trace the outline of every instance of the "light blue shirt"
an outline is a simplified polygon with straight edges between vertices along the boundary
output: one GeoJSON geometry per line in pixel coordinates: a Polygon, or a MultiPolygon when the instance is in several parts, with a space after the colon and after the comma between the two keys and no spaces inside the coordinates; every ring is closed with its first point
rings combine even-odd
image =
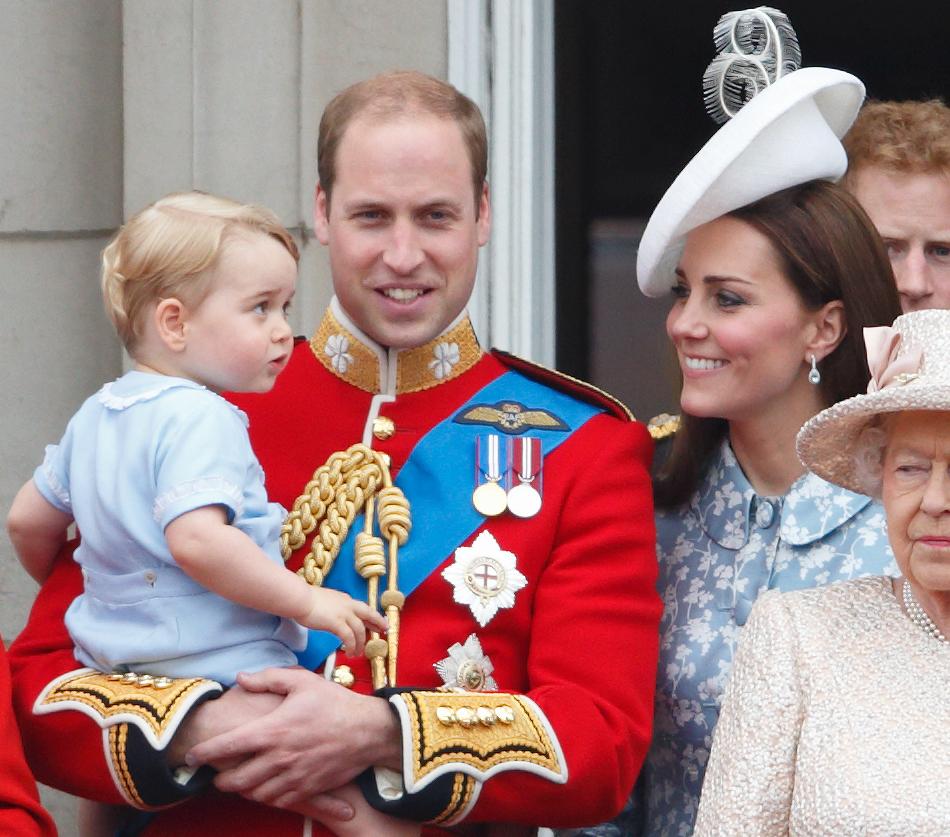
{"type": "Polygon", "coordinates": [[[138,671],[175,677],[206,676],[230,685],[237,672],[297,664],[294,651],[305,647],[306,631],[294,622],[232,603],[194,582],[175,563],[165,541],[164,528],[181,514],[209,505],[224,506],[230,522],[263,548],[269,559],[281,565],[278,538],[285,510],[267,501],[263,471],[249,444],[246,415],[218,395],[187,379],[131,371],[89,398],[72,418],[59,445],[47,447],[45,460],[33,475],[37,488],[51,504],[74,517],[82,538],[74,557],[83,570],[84,593],[71,604],[65,619],[81,663],[105,671],[138,671]]]}
{"type": "Polygon", "coordinates": [[[660,627],[660,656],[657,680],[654,739],[634,794],[619,819],[583,832],[600,837],[641,834],[688,837],[692,832],[723,689],[729,677],[738,640],[754,602],[766,589],[791,590],[814,587],[866,575],[899,574],[887,539],[883,507],[867,497],[833,485],[808,472],[796,481],[784,497],[758,497],[738,464],[728,441],[724,441],[697,492],[684,509],[657,513],[658,589],[665,605],[660,627]]]}

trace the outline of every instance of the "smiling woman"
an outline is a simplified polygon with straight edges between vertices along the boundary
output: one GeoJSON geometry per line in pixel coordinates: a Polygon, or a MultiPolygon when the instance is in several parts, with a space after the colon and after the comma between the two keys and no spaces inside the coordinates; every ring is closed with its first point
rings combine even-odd
{"type": "Polygon", "coordinates": [[[663,601],[652,746],[627,811],[613,825],[595,828],[592,834],[691,834],[723,690],[730,676],[736,648],[754,602],[764,591],[813,587],[841,579],[896,570],[885,540],[883,510],[867,496],[833,486],[805,470],[795,454],[795,437],[802,424],[825,407],[863,391],[870,375],[860,340],[863,327],[891,322],[901,311],[887,255],[873,226],[854,198],[833,182],[847,164],[840,140],[861,105],[864,85],[850,74],[819,68],[787,71],[797,53],[786,17],[772,9],[726,14],[715,32],[717,45],[755,51],[758,70],[780,76],[762,79],[764,89],[748,102],[736,94],[756,85],[726,83],[719,71],[741,58],[727,52],[715,58],[703,80],[711,111],[735,113],[689,163],[659,202],[641,238],[637,264],[639,286],[649,297],[673,293],[666,329],[678,356],[682,379],[680,428],[654,480],[660,591],[663,601]],[[759,63],[763,46],[781,42],[784,52],[759,63]]]}
{"type": "Polygon", "coordinates": [[[803,359],[815,354],[819,362],[844,336],[843,304],[838,300],[829,301],[815,311],[807,309],[788,278],[769,239],[744,220],[728,216],[708,223],[690,233],[677,271],[678,281],[673,290],[674,301],[667,319],[667,331],[678,353],[683,379],[681,406],[688,415],[719,417],[736,422],[752,419],[795,422],[799,413],[820,404],[821,394],[801,375],[803,359]]]}
{"type": "Polygon", "coordinates": [[[727,435],[747,475],[766,492],[783,494],[801,470],[791,444],[801,424],[825,406],[863,391],[869,374],[860,339],[862,327],[884,323],[898,314],[899,304],[886,254],[876,233],[856,201],[840,187],[817,179],[776,192],[687,232],[671,290],[674,301],[667,319],[667,332],[677,351],[683,375],[682,428],[654,485],[658,506],[671,510],[688,501],[698,485],[704,464],[727,435]],[[764,469],[753,452],[766,437],[785,453],[764,469]]]}
{"type": "Polygon", "coordinates": [[[861,494],[835,488],[802,468],[793,444],[800,426],[827,405],[864,391],[869,373],[860,343],[862,329],[897,315],[899,304],[884,249],[860,208],[839,186],[823,181],[812,181],[781,191],[689,231],[678,265],[667,329],[679,357],[683,377],[681,429],[655,482],[660,590],[666,604],[661,631],[654,742],[640,781],[651,833],[665,834],[685,817],[692,825],[723,690],[730,674],[738,637],[755,600],[768,589],[798,589],[892,569],[880,507],[861,494]],[[821,381],[813,384],[812,357],[821,381]]]}

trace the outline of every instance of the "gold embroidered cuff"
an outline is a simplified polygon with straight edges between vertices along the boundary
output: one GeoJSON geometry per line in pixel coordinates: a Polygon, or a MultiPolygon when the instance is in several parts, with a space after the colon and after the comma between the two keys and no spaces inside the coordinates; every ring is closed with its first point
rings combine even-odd
{"type": "Polygon", "coordinates": [[[223,690],[218,683],[200,678],[174,679],[144,674],[105,674],[85,667],[53,680],[34,702],[34,713],[41,714],[68,711],[78,711],[95,721],[102,730],[105,757],[117,789],[130,805],[139,809],[154,810],[178,803],[200,791],[211,781],[213,771],[207,768],[182,773],[172,770],[166,763],[163,751],[186,716],[197,704],[215,696],[223,690]]]}
{"type": "MultiPolygon", "coordinates": [[[[559,744],[552,728],[540,708],[526,696],[513,694],[436,691],[412,691],[393,694],[389,699],[399,716],[403,738],[403,776],[406,790],[413,794],[444,774],[460,772],[481,783],[499,773],[512,770],[529,772],[557,783],[567,782],[567,767],[559,744]]],[[[474,791],[459,785],[454,808],[467,807],[458,802],[461,796],[470,797],[474,791]]]]}
{"type": "Polygon", "coordinates": [[[37,698],[33,709],[37,715],[67,710],[79,711],[91,718],[103,729],[125,723],[133,725],[141,731],[151,746],[158,750],[163,750],[191,708],[207,695],[223,691],[221,685],[213,681],[199,678],[173,679],[142,674],[106,674],[87,668],[74,671],[53,681],[37,698]]]}
{"type": "Polygon", "coordinates": [[[454,773],[453,782],[450,799],[444,810],[436,817],[427,822],[434,825],[452,825],[462,821],[474,805],[480,792],[481,784],[471,777],[462,773],[454,773]]]}

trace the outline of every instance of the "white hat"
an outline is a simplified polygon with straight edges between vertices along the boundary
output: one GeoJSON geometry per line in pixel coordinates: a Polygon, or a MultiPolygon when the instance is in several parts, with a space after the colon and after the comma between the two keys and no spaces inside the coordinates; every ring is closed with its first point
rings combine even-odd
{"type": "Polygon", "coordinates": [[[844,400],[824,410],[805,423],[798,435],[796,445],[799,457],[807,468],[826,480],[858,492],[865,492],[856,455],[861,435],[877,415],[912,410],[950,410],[950,310],[933,309],[912,312],[898,317],[891,327],[865,328],[864,333],[868,351],[868,363],[872,374],[867,393],[844,400]]]}
{"type": "MultiPolygon", "coordinates": [[[[837,70],[815,67],[791,71],[756,94],[705,144],[674,181],[652,213],[639,245],[637,268],[639,287],[647,296],[662,296],[675,285],[674,271],[687,234],[696,227],[778,191],[816,179],[837,180],[847,169],[847,157],[840,140],[855,118],[864,100],[865,88],[856,76],[837,70]]],[[[734,29],[749,16],[782,15],[772,10],[763,8],[727,14],[717,27],[717,36],[725,24],[734,29]]],[[[725,76],[718,80],[727,97],[734,81],[725,76]]],[[[710,96],[707,88],[707,102],[721,97],[710,96]]],[[[738,59],[748,63],[749,55],[738,59]]],[[[707,74],[717,65],[715,60],[707,74]]]]}

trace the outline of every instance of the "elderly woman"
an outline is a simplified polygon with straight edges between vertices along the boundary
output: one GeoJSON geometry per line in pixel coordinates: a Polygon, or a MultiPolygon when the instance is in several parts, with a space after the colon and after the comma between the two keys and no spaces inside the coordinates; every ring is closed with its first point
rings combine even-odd
{"type": "Polygon", "coordinates": [[[902,578],[871,577],[788,594],[768,593],[757,602],[744,633],[714,739],[695,834],[700,835],[896,835],[950,835],[950,409],[950,310],[913,311],[897,319],[893,327],[866,331],[872,379],[867,392],[826,409],[804,425],[798,437],[798,451],[805,465],[828,481],[853,490],[875,491],[883,499],[890,541],[902,578]]]}

